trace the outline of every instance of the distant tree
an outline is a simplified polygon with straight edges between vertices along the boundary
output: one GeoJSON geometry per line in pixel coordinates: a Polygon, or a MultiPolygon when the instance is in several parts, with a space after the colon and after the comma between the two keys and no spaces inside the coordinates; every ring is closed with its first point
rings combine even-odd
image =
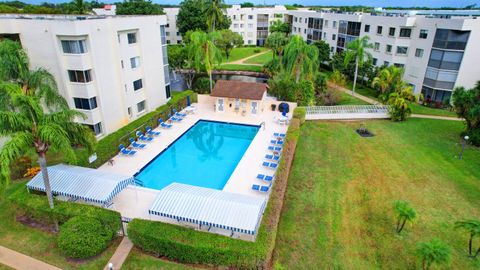
{"type": "Polygon", "coordinates": [[[21,13],[19,9],[15,7],[3,4],[0,3],[0,13],[13,13],[11,14],[17,13],[21,13]]]}
{"type": "Polygon", "coordinates": [[[240,8],[254,7],[256,6],[252,3],[250,2],[245,2],[240,5],[242,7],[240,8]]]}
{"type": "Polygon", "coordinates": [[[315,46],[316,46],[319,52],[319,64],[327,62],[330,60],[330,46],[325,41],[321,40],[320,41],[316,41],[312,44],[315,46]]]}
{"type": "Polygon", "coordinates": [[[470,137],[469,142],[476,146],[480,146],[480,80],[473,89],[467,90],[463,87],[458,87],[454,90],[453,95],[453,103],[455,111],[459,117],[465,118],[466,128],[462,135],[467,135],[470,137]]]}
{"type": "Polygon", "coordinates": [[[287,37],[290,33],[290,25],[287,23],[280,20],[276,20],[269,26],[269,29],[270,33],[273,33],[277,32],[284,33],[287,37]]]}
{"type": "Polygon", "coordinates": [[[422,242],[417,245],[416,252],[422,263],[422,270],[428,270],[434,264],[445,264],[449,262],[451,257],[451,251],[449,247],[444,243],[438,239],[434,239],[428,242],[422,242]]]}
{"type": "Polygon", "coordinates": [[[274,52],[273,57],[280,57],[282,54],[286,44],[288,43],[288,39],[283,32],[273,32],[272,34],[268,35],[267,40],[266,38],[265,46],[269,48],[274,52]]]}
{"type": "Polygon", "coordinates": [[[355,61],[355,69],[353,85],[352,90],[354,94],[355,92],[356,85],[357,81],[358,73],[359,68],[363,66],[366,61],[366,57],[368,59],[372,58],[371,54],[364,49],[373,48],[373,45],[369,41],[369,36],[362,36],[364,37],[358,38],[351,42],[347,46],[347,51],[345,55],[345,65],[348,65],[353,58],[355,61]]]}
{"type": "Polygon", "coordinates": [[[291,38],[289,42],[286,46],[284,50],[284,54],[282,58],[282,62],[284,70],[289,74],[294,77],[295,82],[298,83],[301,79],[305,79],[309,80],[313,79],[317,72],[319,67],[318,60],[318,50],[315,46],[306,44],[304,40],[299,36],[296,35],[291,38]]]}
{"type": "Polygon", "coordinates": [[[460,229],[468,233],[469,235],[468,248],[469,252],[469,256],[476,258],[480,253],[480,245],[479,247],[475,253],[474,255],[473,252],[473,241],[475,237],[480,236],[480,220],[463,220],[455,222],[455,227],[456,229],[460,229]]]}
{"type": "Polygon", "coordinates": [[[411,222],[416,219],[416,211],[411,207],[409,203],[405,201],[398,200],[394,202],[393,209],[397,218],[396,233],[401,233],[407,221],[411,222]]]}
{"type": "MultiPolygon", "coordinates": [[[[207,10],[208,5],[207,0],[185,0],[180,3],[180,8],[179,12],[177,16],[177,26],[182,36],[183,36],[189,31],[194,31],[199,30],[207,32],[211,29],[208,25],[208,21],[207,10]]],[[[215,30],[227,29],[230,27],[231,21],[224,13],[222,19],[217,19],[215,22],[215,30]]]]}
{"type": "Polygon", "coordinates": [[[162,8],[158,5],[153,3],[149,0],[126,0],[123,2],[117,3],[116,12],[117,15],[157,15],[164,14],[162,8]]]}
{"type": "Polygon", "coordinates": [[[184,63],[187,56],[187,54],[186,47],[182,45],[168,45],[167,47],[168,61],[169,67],[174,70],[183,68],[184,67],[184,63]]]}
{"type": "Polygon", "coordinates": [[[225,52],[228,61],[230,54],[231,50],[236,47],[240,46],[244,44],[244,41],[241,35],[232,31],[229,29],[224,29],[219,31],[220,35],[220,37],[214,41],[217,47],[225,52]]]}

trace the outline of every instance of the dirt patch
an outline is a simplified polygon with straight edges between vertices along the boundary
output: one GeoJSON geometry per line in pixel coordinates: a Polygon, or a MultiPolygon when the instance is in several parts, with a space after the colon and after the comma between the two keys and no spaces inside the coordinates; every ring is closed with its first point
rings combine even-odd
{"type": "Polygon", "coordinates": [[[36,220],[32,218],[25,215],[17,215],[16,217],[16,221],[26,226],[28,226],[51,234],[55,234],[56,233],[54,224],[47,224],[39,222],[36,220]]]}

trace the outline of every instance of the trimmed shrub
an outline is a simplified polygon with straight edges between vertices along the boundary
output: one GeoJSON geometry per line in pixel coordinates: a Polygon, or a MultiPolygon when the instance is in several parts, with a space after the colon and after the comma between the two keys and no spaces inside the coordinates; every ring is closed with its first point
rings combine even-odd
{"type": "Polygon", "coordinates": [[[16,210],[17,214],[21,215],[25,215],[43,224],[53,224],[55,220],[61,224],[76,216],[96,218],[105,228],[114,234],[121,229],[120,213],[102,208],[94,206],[55,200],[55,209],[50,209],[46,196],[31,194],[28,192],[24,185],[18,185],[15,189],[10,191],[7,197],[8,200],[16,210]]]}
{"type": "Polygon", "coordinates": [[[66,256],[76,259],[86,259],[98,255],[107,248],[113,236],[112,232],[103,226],[99,220],[91,217],[86,217],[78,216],[72,218],[61,226],[58,238],[58,246],[66,256]]]}
{"type": "Polygon", "coordinates": [[[287,133],[283,149],[282,158],[278,167],[269,200],[255,242],[249,242],[231,238],[220,235],[203,232],[175,225],[152,221],[135,219],[129,223],[128,231],[130,240],[140,249],[158,256],[163,256],[184,263],[206,264],[210,265],[232,267],[242,269],[269,269],[276,239],[277,229],[283,205],[289,174],[295,151],[300,129],[300,120],[294,116],[291,122],[287,133]]]}
{"type": "Polygon", "coordinates": [[[305,122],[306,112],[306,108],[304,107],[296,107],[293,112],[293,118],[295,118],[299,120],[301,125],[305,122]]]}

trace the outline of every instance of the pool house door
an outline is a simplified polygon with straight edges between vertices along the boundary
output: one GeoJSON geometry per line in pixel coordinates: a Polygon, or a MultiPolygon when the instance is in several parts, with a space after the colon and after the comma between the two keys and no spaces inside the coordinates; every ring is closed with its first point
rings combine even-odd
{"type": "Polygon", "coordinates": [[[217,101],[217,111],[220,112],[224,112],[225,108],[224,107],[224,99],[222,98],[218,98],[217,101]]]}
{"type": "Polygon", "coordinates": [[[251,114],[253,115],[257,115],[258,111],[258,102],[256,101],[251,101],[251,114]]]}

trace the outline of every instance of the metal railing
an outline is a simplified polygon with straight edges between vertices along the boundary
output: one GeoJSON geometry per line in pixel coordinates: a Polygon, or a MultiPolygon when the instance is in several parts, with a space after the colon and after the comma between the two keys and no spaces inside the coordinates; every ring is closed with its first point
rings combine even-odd
{"type": "Polygon", "coordinates": [[[306,120],[325,119],[352,119],[385,118],[389,118],[389,106],[385,105],[343,105],[339,106],[310,106],[306,107],[306,120]]]}

